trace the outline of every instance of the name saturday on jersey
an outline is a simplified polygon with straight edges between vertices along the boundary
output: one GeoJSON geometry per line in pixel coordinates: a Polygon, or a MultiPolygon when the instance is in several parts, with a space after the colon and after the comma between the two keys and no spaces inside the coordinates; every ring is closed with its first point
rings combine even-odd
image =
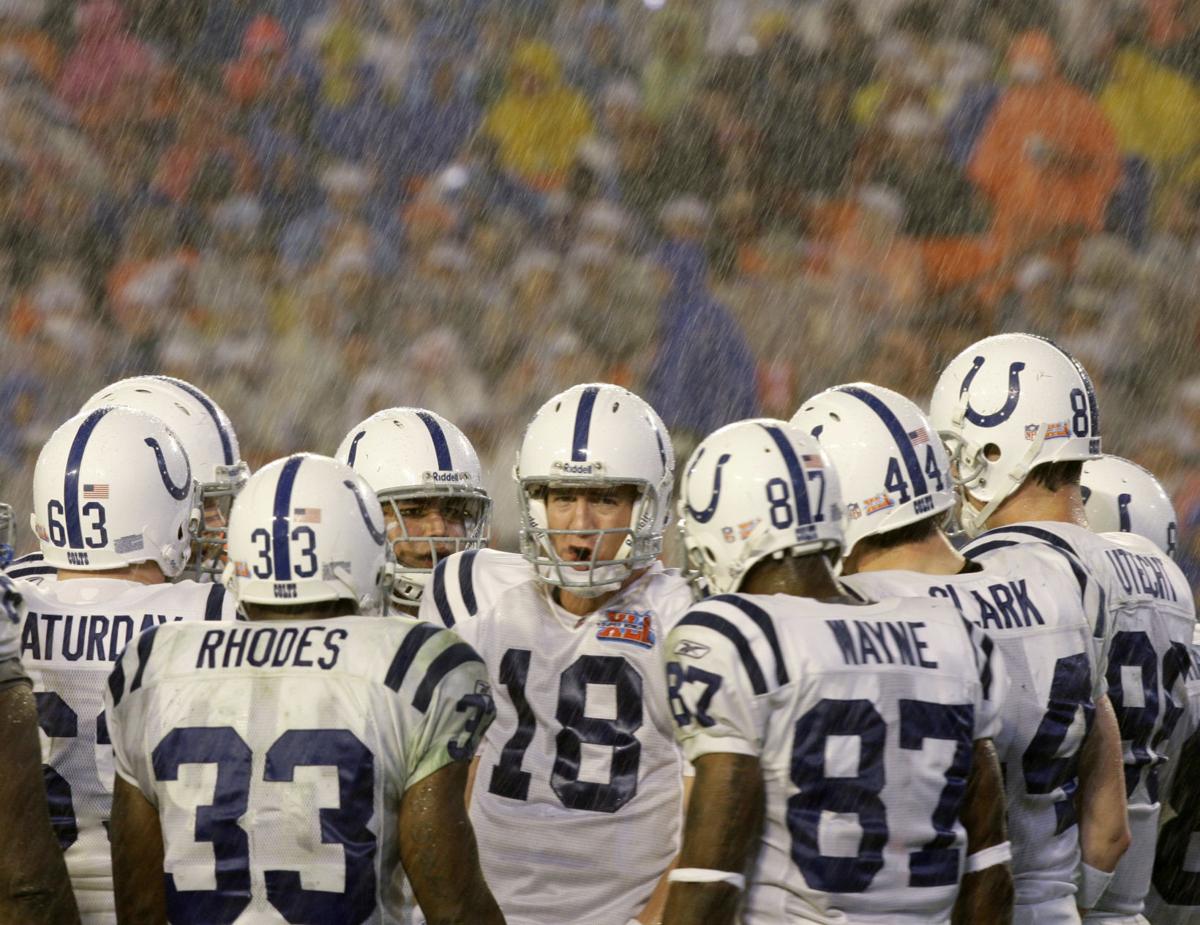
{"type": "Polygon", "coordinates": [[[22,630],[21,647],[22,658],[37,660],[52,660],[59,658],[69,661],[115,661],[136,633],[164,623],[180,621],[184,617],[159,614],[125,615],[36,613],[29,611],[22,630]]]}
{"type": "Polygon", "coordinates": [[[865,621],[825,620],[847,665],[896,664],[935,669],[939,667],[937,661],[927,660],[924,653],[928,646],[919,633],[926,628],[926,623],[909,621],[865,621]]]}
{"type": "Polygon", "coordinates": [[[238,668],[248,665],[252,667],[314,667],[327,670],[335,667],[341,652],[341,645],[348,637],[348,630],[321,626],[285,627],[230,625],[208,630],[201,639],[195,665],[196,669],[238,668]]]}
{"type": "Polygon", "coordinates": [[[1044,619],[1030,597],[1025,579],[988,585],[986,594],[990,601],[978,591],[971,589],[969,593],[978,611],[977,617],[965,611],[957,589],[953,585],[931,586],[928,592],[931,597],[946,598],[953,602],[957,609],[984,630],[998,630],[1030,627],[1034,625],[1045,625],[1044,619]]]}

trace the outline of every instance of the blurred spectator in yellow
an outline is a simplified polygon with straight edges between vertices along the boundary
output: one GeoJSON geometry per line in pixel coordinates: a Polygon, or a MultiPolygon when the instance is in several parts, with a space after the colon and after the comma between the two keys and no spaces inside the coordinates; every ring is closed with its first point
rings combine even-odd
{"type": "Polygon", "coordinates": [[[481,131],[497,144],[499,162],[505,171],[526,185],[543,191],[561,188],[580,144],[593,132],[592,118],[585,98],[564,83],[558,58],[550,46],[537,40],[520,44],[511,58],[505,92],[486,113],[481,131]]]}
{"type": "Polygon", "coordinates": [[[692,14],[685,10],[672,7],[657,14],[652,22],[652,51],[643,69],[642,86],[644,111],[652,119],[661,123],[669,120],[678,114],[689,101],[700,80],[704,62],[697,24],[692,14]]]}

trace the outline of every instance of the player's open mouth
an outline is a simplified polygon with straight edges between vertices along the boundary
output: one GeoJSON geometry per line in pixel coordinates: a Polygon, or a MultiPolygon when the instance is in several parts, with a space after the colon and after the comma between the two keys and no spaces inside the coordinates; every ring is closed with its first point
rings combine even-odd
{"type": "Polygon", "coordinates": [[[593,549],[586,546],[572,544],[567,547],[567,554],[563,557],[569,562],[587,564],[591,562],[593,555],[593,549]]]}

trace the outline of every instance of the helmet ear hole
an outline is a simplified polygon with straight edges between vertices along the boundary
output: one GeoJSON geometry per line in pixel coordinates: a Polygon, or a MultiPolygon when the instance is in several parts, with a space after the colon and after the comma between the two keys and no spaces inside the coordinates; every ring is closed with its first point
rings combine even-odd
{"type": "Polygon", "coordinates": [[[1002,453],[1000,447],[994,443],[987,443],[983,449],[983,453],[986,459],[990,462],[995,462],[1001,457],[1002,453]]]}

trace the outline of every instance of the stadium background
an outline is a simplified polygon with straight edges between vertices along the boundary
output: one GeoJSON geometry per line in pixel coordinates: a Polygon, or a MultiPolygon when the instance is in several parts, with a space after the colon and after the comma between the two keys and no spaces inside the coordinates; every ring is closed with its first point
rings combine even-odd
{"type": "Polygon", "coordinates": [[[47,435],[101,385],[125,375],[165,371],[197,382],[228,410],[252,466],[298,449],[330,453],[355,422],[388,404],[424,405],[459,423],[477,443],[496,503],[495,544],[511,548],[516,517],[510,465],[525,422],[545,397],[577,381],[608,379],[638,391],[660,410],[682,453],[716,425],[757,413],[788,418],[807,394],[836,383],[865,378],[925,401],[943,363],[985,334],[1020,329],[1053,337],[1080,357],[1098,384],[1106,449],[1144,462],[1174,492],[1181,516],[1181,566],[1200,585],[1200,305],[1200,3],[1195,0],[688,0],[179,0],[0,0],[0,498],[15,504],[25,551],[33,460],[47,435]]]}

